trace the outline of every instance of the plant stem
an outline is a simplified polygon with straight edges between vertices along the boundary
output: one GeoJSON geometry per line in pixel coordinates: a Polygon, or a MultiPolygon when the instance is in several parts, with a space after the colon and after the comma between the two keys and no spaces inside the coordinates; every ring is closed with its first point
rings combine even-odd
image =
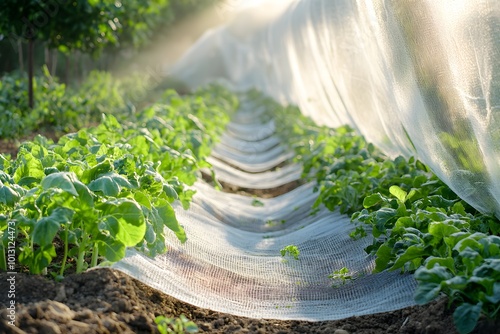
{"type": "Polygon", "coordinates": [[[33,109],[34,105],[33,81],[34,73],[34,39],[30,38],[28,42],[28,80],[29,84],[28,85],[28,89],[29,105],[30,109],[33,109]]]}
{"type": "Polygon", "coordinates": [[[83,265],[85,253],[85,248],[82,244],[79,249],[77,262],[76,273],[81,273],[83,270],[83,265]]]}
{"type": "Polygon", "coordinates": [[[7,271],[7,264],[5,252],[5,247],[2,245],[0,245],[1,252],[0,253],[0,270],[5,271],[7,271]]]}
{"type": "Polygon", "coordinates": [[[98,256],[98,244],[96,243],[94,243],[93,252],[92,254],[91,267],[93,267],[97,266],[98,256]]]}
{"type": "Polygon", "coordinates": [[[63,276],[67,259],[68,249],[68,235],[69,233],[67,224],[64,225],[66,225],[65,228],[66,230],[64,244],[64,253],[61,267],[60,276],[63,276]]]}
{"type": "Polygon", "coordinates": [[[81,243],[80,243],[78,255],[76,272],[79,273],[80,273],[83,271],[83,267],[85,252],[86,247],[87,243],[87,235],[84,230],[83,230],[81,243]]]}

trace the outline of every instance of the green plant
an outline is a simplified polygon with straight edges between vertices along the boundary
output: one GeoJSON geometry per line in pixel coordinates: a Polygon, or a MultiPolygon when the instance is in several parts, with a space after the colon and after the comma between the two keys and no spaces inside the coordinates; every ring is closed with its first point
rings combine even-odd
{"type": "Polygon", "coordinates": [[[42,137],[21,145],[16,161],[0,155],[0,191],[4,196],[0,198],[0,235],[4,249],[8,242],[7,225],[15,227],[19,234],[18,245],[19,262],[29,268],[31,273],[44,273],[51,264],[63,277],[69,258],[75,263],[77,272],[98,264],[100,258],[113,263],[123,258],[127,247],[134,247],[151,256],[165,252],[166,227],[183,243],[187,238],[177,220],[171,203],[178,201],[187,209],[194,192],[186,187],[196,181],[201,167],[211,166],[204,160],[230,114],[238,106],[235,96],[214,85],[182,98],[173,92],[168,92],[164,100],[136,115],[134,120],[120,123],[113,115],[104,116],[99,126],[63,136],[56,144],[42,137]],[[59,251],[62,258],[61,263],[52,263],[59,251]],[[62,243],[62,249],[56,249],[55,243],[62,243]]]}
{"type": "Polygon", "coordinates": [[[284,257],[287,255],[288,255],[294,258],[295,260],[299,260],[299,256],[300,252],[297,246],[295,245],[288,245],[281,249],[280,252],[281,256],[284,257]]]}
{"type": "Polygon", "coordinates": [[[182,314],[179,318],[168,318],[164,316],[158,316],[155,318],[155,322],[160,333],[163,334],[175,334],[194,333],[198,333],[198,328],[195,323],[187,319],[186,316],[182,314]]]}
{"type": "Polygon", "coordinates": [[[353,277],[350,273],[348,268],[344,267],[343,268],[333,271],[334,272],[327,277],[332,278],[330,279],[334,280],[333,287],[338,287],[338,286],[346,284],[347,281],[353,279],[353,277]]]}
{"type": "Polygon", "coordinates": [[[448,296],[450,301],[459,304],[453,314],[455,323],[460,333],[469,333],[474,329],[481,314],[490,319],[498,318],[500,307],[500,237],[481,233],[470,233],[457,231],[444,237],[444,243],[449,251],[440,257],[434,256],[428,257],[422,266],[414,274],[419,284],[415,294],[416,303],[423,304],[429,302],[442,293],[448,296]]]}
{"type": "Polygon", "coordinates": [[[50,75],[46,67],[43,67],[42,75],[36,76],[34,80],[34,86],[37,90],[38,102],[34,108],[30,109],[27,102],[26,89],[27,81],[25,77],[17,73],[10,74],[2,77],[0,83],[0,138],[15,138],[43,128],[47,128],[65,133],[99,122],[103,113],[112,114],[122,119],[129,119],[134,116],[135,106],[141,103],[146,97],[148,90],[152,88],[152,83],[149,77],[144,75],[135,75],[130,78],[115,79],[109,73],[95,71],[90,73],[83,83],[77,88],[69,88],[50,75]],[[129,84],[133,79],[134,85],[129,84]]]}
{"type": "Polygon", "coordinates": [[[261,201],[255,198],[254,198],[251,203],[252,206],[257,207],[263,207],[264,205],[265,204],[261,201]]]}

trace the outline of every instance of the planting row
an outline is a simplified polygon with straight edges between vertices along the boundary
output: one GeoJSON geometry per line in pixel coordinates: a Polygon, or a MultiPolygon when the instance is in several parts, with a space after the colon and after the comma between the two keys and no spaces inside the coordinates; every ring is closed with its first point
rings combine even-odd
{"type": "Polygon", "coordinates": [[[40,136],[21,146],[16,161],[0,154],[0,233],[2,244],[1,269],[11,270],[11,256],[15,254],[20,264],[26,266],[33,273],[51,272],[55,276],[63,276],[70,265],[79,272],[102,261],[117,261],[124,257],[126,247],[136,247],[151,256],[165,252],[166,226],[182,241],[187,240],[184,231],[177,221],[171,204],[178,199],[186,209],[194,192],[185,186],[194,184],[201,167],[210,167],[204,159],[238,104],[236,96],[217,86],[210,86],[191,95],[181,97],[173,91],[168,91],[161,101],[130,117],[128,122],[118,122],[113,115],[103,115],[100,125],[63,136],[56,144],[40,136]]]}

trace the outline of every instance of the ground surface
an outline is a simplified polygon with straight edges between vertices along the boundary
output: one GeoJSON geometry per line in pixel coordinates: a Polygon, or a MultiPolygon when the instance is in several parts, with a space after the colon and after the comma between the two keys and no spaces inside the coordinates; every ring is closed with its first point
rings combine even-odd
{"type": "MultiPolygon", "coordinates": [[[[16,314],[16,328],[6,323],[7,310],[3,309],[8,303],[6,292],[9,288],[6,273],[0,273],[0,300],[1,310],[0,333],[158,333],[153,319],[159,315],[174,317],[184,314],[198,325],[201,333],[333,333],[337,334],[358,333],[456,333],[453,328],[451,310],[447,309],[446,301],[442,300],[423,307],[419,306],[381,314],[350,318],[338,321],[316,322],[263,320],[238,317],[195,307],[163,294],[120,272],[108,269],[97,269],[78,275],[70,275],[61,282],[55,282],[40,276],[16,274],[16,302],[19,303],[16,314]]],[[[493,333],[500,331],[492,327],[479,329],[475,333],[493,333]]]]}

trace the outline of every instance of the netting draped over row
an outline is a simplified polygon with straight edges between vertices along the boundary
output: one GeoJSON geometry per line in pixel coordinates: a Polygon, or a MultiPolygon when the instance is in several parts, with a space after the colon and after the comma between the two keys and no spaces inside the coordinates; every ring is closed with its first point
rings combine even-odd
{"type": "Polygon", "coordinates": [[[269,2],[241,13],[228,25],[209,32],[169,71],[193,87],[218,79],[224,79],[236,89],[257,88],[283,102],[295,103],[318,123],[334,127],[348,123],[389,155],[416,155],[467,202],[483,212],[493,212],[500,217],[500,0],[419,0],[296,0],[269,2]]]}
{"type": "MultiPolygon", "coordinates": [[[[193,186],[197,192],[189,209],[185,211],[179,203],[174,208],[178,221],[184,227],[188,240],[182,245],[171,232],[166,239],[168,253],[150,258],[134,250],[129,250],[126,258],[112,266],[165,293],[196,306],[246,317],[280,319],[298,319],[314,321],[330,320],[396,310],[414,304],[413,296],[416,284],[413,276],[395,271],[372,274],[376,260],[363,251],[372,242],[369,238],[351,239],[349,233],[355,228],[348,216],[322,208],[312,216],[311,208],[319,193],[313,191],[315,183],[305,183],[289,192],[273,198],[256,198],[240,194],[217,191],[210,185],[201,180],[193,186]],[[330,279],[331,272],[348,267],[350,278],[345,283],[330,279]],[[300,251],[300,258],[281,257],[281,250],[288,245],[296,245],[300,251]]],[[[249,171],[255,167],[252,157],[259,159],[262,164],[276,167],[280,162],[282,144],[274,133],[274,122],[262,123],[255,115],[255,107],[248,103],[243,103],[215,150],[221,160],[214,156],[210,158],[219,181],[245,188],[271,188],[278,187],[299,179],[302,167],[296,164],[289,164],[281,168],[254,173],[249,171]],[[237,163],[239,170],[226,162],[228,157],[237,163]]]]}

